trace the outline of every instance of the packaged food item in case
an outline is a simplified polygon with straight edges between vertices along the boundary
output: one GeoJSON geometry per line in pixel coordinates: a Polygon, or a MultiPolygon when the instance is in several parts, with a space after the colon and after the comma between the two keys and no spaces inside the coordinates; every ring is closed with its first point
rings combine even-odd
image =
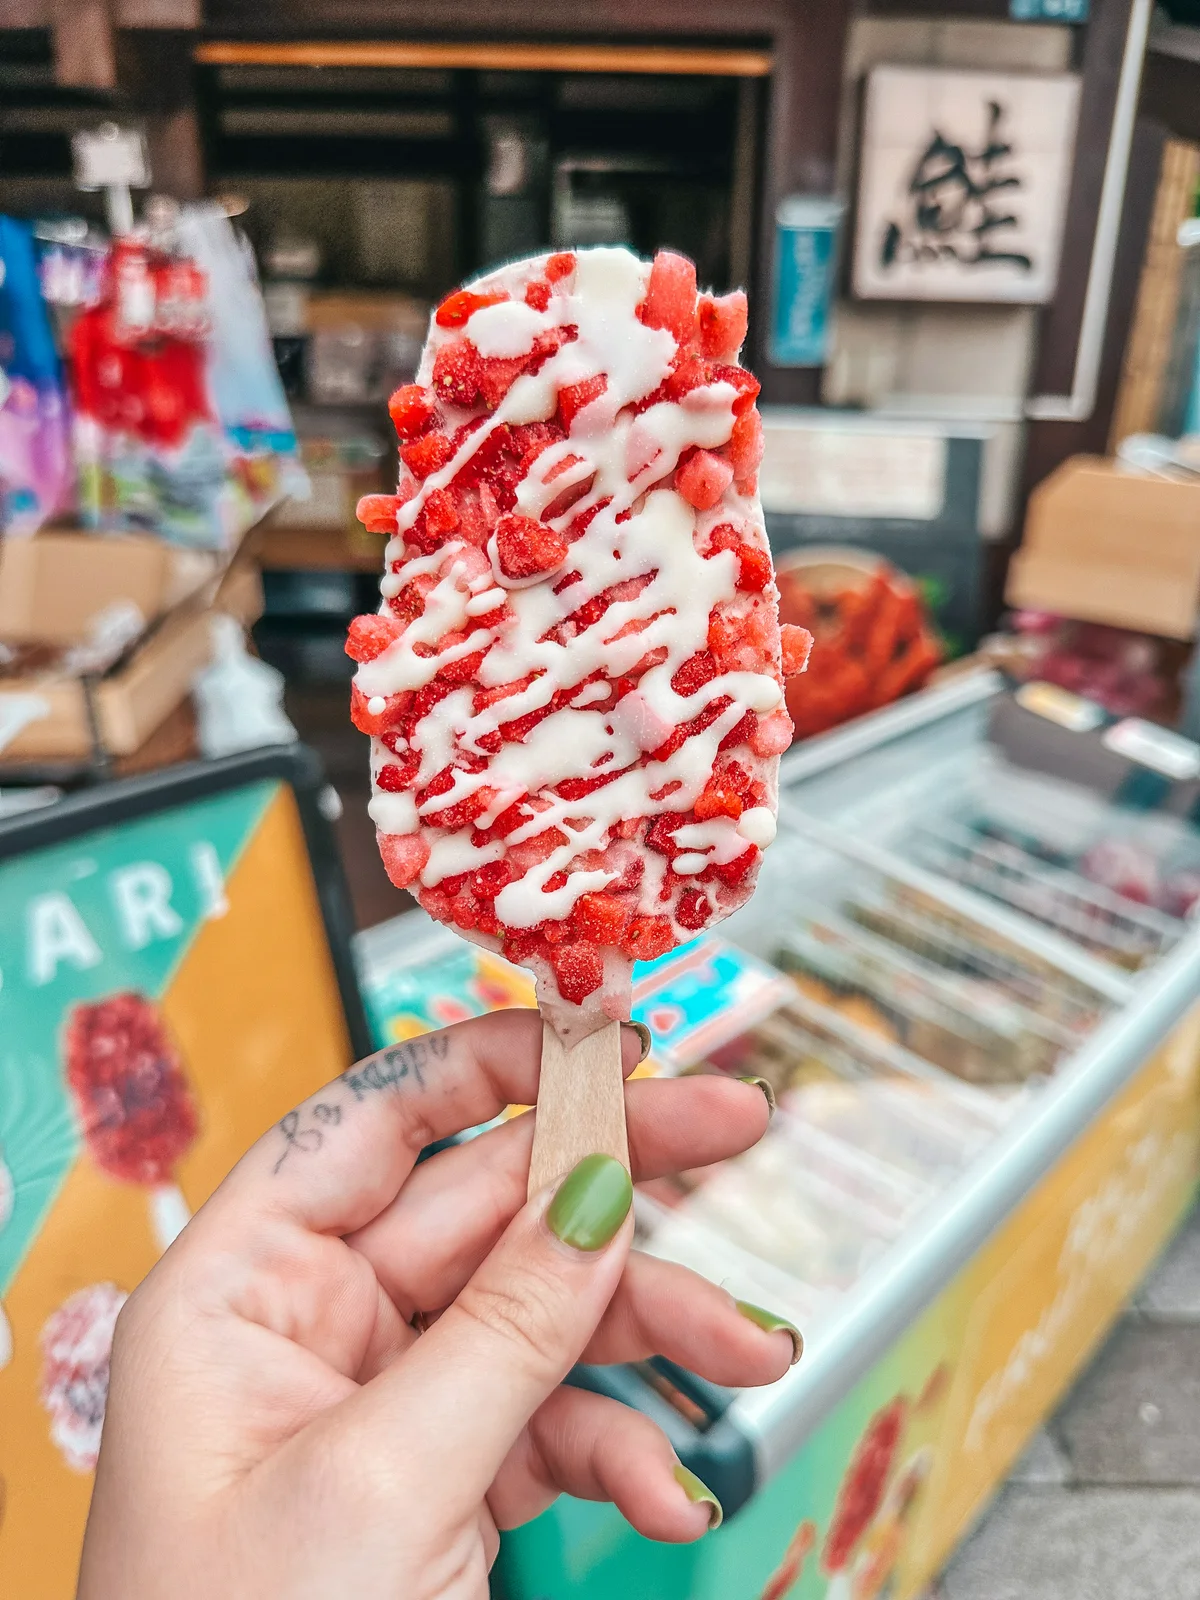
{"type": "Polygon", "coordinates": [[[794,974],[801,989],[813,999],[851,1016],[859,1025],[890,1036],[907,1049],[960,1078],[979,1083],[1019,1081],[1050,1070],[1071,1042],[1071,1035],[1042,1020],[996,987],[951,977],[890,946],[863,929],[832,914],[812,917],[790,933],[776,955],[781,968],[794,974]]]}
{"type": "Polygon", "coordinates": [[[745,296],[698,295],[693,264],[667,251],[646,264],[622,248],[599,248],[515,262],[452,294],[437,308],[416,381],[391,399],[403,466],[396,495],[366,498],[359,509],[366,526],[389,536],[380,612],[354,621],[346,649],[357,663],[351,716],[373,739],[373,815],[387,872],[435,917],[536,972],[540,1005],[564,1041],[629,1012],[632,962],[657,957],[716,922],[746,900],[775,827],[778,758],[792,738],[783,682],[804,668],[811,638],[803,628],[779,629],[774,579],[756,483],[762,443],[755,379],[737,362],[747,320],[745,296]]]}
{"type": "MultiPolygon", "coordinates": [[[[645,1246],[651,1253],[679,1260],[674,1241],[691,1237],[691,1230],[697,1227],[783,1272],[819,1298],[843,1293],[857,1282],[872,1261],[900,1234],[914,1211],[888,1211],[891,1187],[874,1194],[858,1191],[837,1172],[806,1170],[803,1152],[783,1133],[773,1127],[758,1145],[737,1160],[722,1163],[663,1219],[645,1246]]],[[[686,1264],[696,1265],[691,1250],[686,1264]]]]}
{"type": "Polygon", "coordinates": [[[943,649],[930,624],[916,586],[888,563],[863,557],[861,552],[833,550],[799,552],[782,560],[779,568],[780,614],[784,621],[804,626],[815,638],[810,676],[801,691],[789,690],[788,705],[799,738],[823,732],[859,715],[888,704],[923,684],[942,660],[943,649]]]}
{"type": "Polygon", "coordinates": [[[450,931],[431,923],[423,913],[417,911],[360,933],[355,944],[360,983],[375,1040],[380,1048],[490,1011],[516,1006],[529,1006],[533,1000],[533,983],[527,974],[498,957],[454,938],[450,931]]]}

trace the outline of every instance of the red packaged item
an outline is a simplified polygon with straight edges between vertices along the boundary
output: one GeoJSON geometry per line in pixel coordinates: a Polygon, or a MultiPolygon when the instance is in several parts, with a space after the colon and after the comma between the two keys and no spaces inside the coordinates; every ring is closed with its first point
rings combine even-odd
{"type": "Polygon", "coordinates": [[[759,384],[736,360],[746,327],[745,297],[698,295],[693,264],[667,251],[645,264],[625,250],[603,248],[518,262],[451,296],[437,309],[417,379],[391,400],[404,464],[395,501],[375,496],[360,510],[367,525],[389,534],[380,614],[354,622],[346,649],[357,663],[351,717],[373,740],[371,809],[387,871],[437,918],[536,971],[540,1002],[566,1038],[574,1007],[627,1017],[632,961],[656,957],[727,915],[747,898],[775,826],[778,759],[793,734],[782,696],[785,673],[803,670],[809,639],[802,629],[781,630],[757,483],[762,434],[754,406],[759,384]]]}
{"type": "Polygon", "coordinates": [[[943,651],[930,626],[916,589],[906,578],[882,562],[869,569],[851,551],[844,561],[831,552],[828,558],[791,558],[779,568],[780,614],[784,621],[803,624],[814,636],[812,657],[802,692],[794,685],[788,689],[788,707],[799,737],[810,736],[889,703],[923,684],[941,661],[943,651]]]}

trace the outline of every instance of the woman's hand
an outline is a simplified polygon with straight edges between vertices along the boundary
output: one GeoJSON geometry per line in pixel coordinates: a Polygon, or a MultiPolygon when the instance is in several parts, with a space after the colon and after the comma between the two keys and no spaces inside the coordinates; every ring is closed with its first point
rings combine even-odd
{"type": "MultiPolygon", "coordinates": [[[[695,1540],[709,1527],[715,1502],[682,1473],[666,1439],[650,1420],[614,1401],[559,1385],[575,1361],[626,1362],[661,1353],[724,1386],[762,1385],[782,1376],[799,1346],[788,1330],[684,1269],[631,1251],[629,1180],[610,1158],[590,1157],[558,1190],[524,1204],[533,1119],[525,1115],[415,1166],[424,1146],[535,1098],[541,1025],[536,1013],[513,1011],[471,1021],[370,1057],[291,1113],[252,1148],[126,1304],[117,1327],[107,1417],[81,1572],[80,1600],[397,1600],[484,1598],[500,1530],[536,1517],[560,1492],[613,1501],[638,1531],[656,1540],[695,1540]]],[[[750,1147],[766,1129],[768,1102],[754,1085],[703,1077],[626,1086],[633,1176],[643,1179],[716,1161],[750,1147]]],[[[637,1060],[638,1037],[624,1029],[626,1073],[637,1060]]]]}

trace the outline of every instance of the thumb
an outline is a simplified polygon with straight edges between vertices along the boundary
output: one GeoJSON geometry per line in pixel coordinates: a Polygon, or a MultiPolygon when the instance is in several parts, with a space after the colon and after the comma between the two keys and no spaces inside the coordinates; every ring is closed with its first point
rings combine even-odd
{"type": "Polygon", "coordinates": [[[586,1156],[554,1190],[545,1190],[523,1208],[449,1308],[398,1362],[374,1379],[351,1404],[368,1406],[370,1441],[358,1433],[360,1447],[379,1450],[384,1460],[402,1447],[406,1458],[436,1472],[465,1510],[478,1506],[528,1419],[566,1375],[588,1343],[618,1285],[632,1241],[632,1184],[627,1170],[610,1155],[586,1156]]]}

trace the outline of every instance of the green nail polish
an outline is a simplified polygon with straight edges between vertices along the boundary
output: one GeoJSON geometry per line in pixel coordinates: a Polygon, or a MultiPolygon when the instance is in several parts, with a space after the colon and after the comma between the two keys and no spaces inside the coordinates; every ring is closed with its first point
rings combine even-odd
{"type": "Polygon", "coordinates": [[[718,1499],[700,1478],[681,1463],[677,1463],[673,1469],[675,1478],[691,1502],[708,1504],[710,1511],[710,1532],[721,1526],[723,1519],[723,1509],[718,1499]]]}
{"type": "Polygon", "coordinates": [[[619,1230],[630,1210],[633,1193],[630,1175],[623,1165],[612,1156],[597,1153],[583,1158],[563,1181],[546,1214],[546,1221],[552,1232],[563,1242],[581,1251],[596,1251],[608,1244],[619,1230]]]}
{"type": "Polygon", "coordinates": [[[650,1030],[646,1024],[635,1021],[631,1021],[622,1025],[630,1028],[638,1035],[640,1042],[639,1064],[645,1061],[650,1054],[653,1042],[650,1030]]]}
{"type": "Polygon", "coordinates": [[[769,1081],[764,1078],[755,1076],[740,1076],[738,1081],[758,1088],[766,1098],[771,1116],[773,1116],[777,1107],[775,1091],[769,1081]]]}
{"type": "Polygon", "coordinates": [[[739,1300],[735,1302],[738,1312],[766,1332],[785,1331],[791,1339],[794,1353],[791,1364],[795,1365],[801,1357],[804,1347],[803,1338],[798,1328],[788,1320],[752,1303],[739,1300]]]}

